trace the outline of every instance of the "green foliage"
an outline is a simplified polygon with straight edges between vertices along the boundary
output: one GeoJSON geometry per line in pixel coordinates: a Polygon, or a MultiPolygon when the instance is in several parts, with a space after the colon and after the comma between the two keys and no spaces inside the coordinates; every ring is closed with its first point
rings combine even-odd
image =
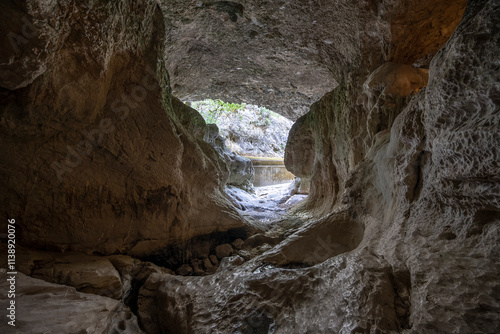
{"type": "Polygon", "coordinates": [[[238,115],[241,121],[244,117],[238,112],[245,108],[245,104],[228,103],[223,101],[219,99],[215,100],[208,99],[206,100],[192,103],[193,108],[197,109],[204,118],[208,124],[215,124],[220,125],[220,120],[223,116],[226,118],[233,114],[238,115]],[[198,108],[201,106],[209,108],[198,108]]]}

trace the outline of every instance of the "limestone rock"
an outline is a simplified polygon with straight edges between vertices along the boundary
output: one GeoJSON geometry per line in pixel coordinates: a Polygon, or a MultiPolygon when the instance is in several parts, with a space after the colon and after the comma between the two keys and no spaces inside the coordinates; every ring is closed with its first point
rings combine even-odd
{"type": "Polygon", "coordinates": [[[232,245],[235,249],[240,250],[242,247],[244,243],[245,242],[241,239],[236,239],[232,244],[232,245]]]}
{"type": "Polygon", "coordinates": [[[255,171],[250,159],[238,155],[227,148],[225,142],[224,138],[220,136],[218,127],[214,124],[208,124],[204,139],[214,147],[224,160],[226,162],[229,174],[227,182],[229,185],[233,185],[250,192],[253,192],[253,184],[255,176],[255,171]]]}
{"type": "Polygon", "coordinates": [[[356,249],[363,238],[364,230],[360,223],[355,221],[344,209],[333,213],[317,221],[313,221],[300,228],[300,229],[277,246],[265,256],[264,262],[279,266],[296,265],[302,265],[311,266],[324,261],[339,254],[356,249]]]}
{"type": "Polygon", "coordinates": [[[171,96],[168,76],[164,64],[165,25],[161,10],[154,1],[84,2],[70,1],[59,3],[54,1],[24,0],[19,6],[10,1],[1,4],[3,30],[25,38],[12,45],[7,34],[2,35],[1,67],[0,172],[10,176],[2,180],[1,202],[5,203],[2,218],[15,217],[22,233],[17,240],[28,246],[60,251],[75,251],[104,254],[125,253],[144,258],[173,244],[182,248],[193,237],[245,227],[241,217],[222,192],[228,177],[227,167],[212,147],[203,141],[205,123],[199,114],[171,96]],[[21,36],[25,30],[30,36],[21,36]]]}
{"type": "Polygon", "coordinates": [[[219,129],[220,136],[225,139],[226,146],[233,152],[242,156],[250,156],[271,157],[282,158],[289,131],[293,123],[284,117],[266,108],[254,105],[244,104],[233,109],[229,106],[223,107],[212,99],[190,103],[190,105],[201,113],[208,123],[215,123],[219,129]]]}
{"type": "Polygon", "coordinates": [[[189,275],[193,272],[193,268],[190,266],[186,264],[184,264],[176,270],[176,274],[178,275],[185,276],[189,275]]]}
{"type": "Polygon", "coordinates": [[[210,331],[211,321],[205,321],[210,314],[217,314],[217,330],[223,332],[246,331],[250,325],[254,331],[267,332],[272,328],[277,333],[304,333],[308,331],[320,333],[366,331],[373,327],[385,332],[396,331],[399,323],[395,310],[395,302],[398,298],[393,287],[391,266],[368,254],[358,254],[352,257],[340,256],[328,260],[318,266],[297,270],[287,270],[259,265],[258,261],[251,261],[236,267],[222,268],[212,276],[193,278],[181,278],[170,276],[152,275],[141,289],[139,314],[144,324],[149,317],[158,321],[148,321],[147,333],[158,333],[168,330],[182,332],[203,332],[210,331]],[[190,310],[181,303],[187,298],[194,301],[190,310]],[[365,302],[359,304],[355,301],[360,299],[365,302]],[[374,303],[379,307],[371,307],[374,303]],[[195,317],[187,316],[194,313],[195,317]]]}
{"type": "Polygon", "coordinates": [[[212,255],[209,256],[209,258],[211,262],[214,266],[218,265],[219,262],[217,256],[212,254],[212,255]]]}
{"type": "MultiPolygon", "coordinates": [[[[63,254],[54,252],[32,250],[16,246],[17,270],[29,276],[53,283],[74,287],[77,291],[104,296],[126,301],[134,291],[134,285],[138,282],[143,281],[152,273],[173,274],[171,270],[159,267],[149,262],[142,262],[126,255],[100,256],[89,256],[84,254],[68,252],[63,254]]],[[[7,253],[7,248],[3,245],[0,250],[7,253]]],[[[2,267],[6,267],[7,263],[3,260],[2,267]]]]}
{"type": "Polygon", "coordinates": [[[233,254],[233,250],[234,251],[231,245],[227,244],[223,244],[218,246],[215,248],[215,254],[219,260],[220,260],[233,254]]]}
{"type": "Polygon", "coordinates": [[[258,233],[246,239],[242,247],[242,249],[243,249],[247,250],[261,245],[265,243],[272,245],[274,245],[278,243],[279,242],[278,238],[276,238],[259,233],[258,233]]]}
{"type": "Polygon", "coordinates": [[[250,103],[265,106],[293,120],[297,119],[308,111],[311,104],[333,89],[342,80],[343,72],[363,72],[375,69],[385,61],[427,67],[432,56],[448,39],[459,22],[467,0],[450,2],[442,0],[366,2],[362,3],[344,0],[335,2],[327,1],[306,2],[297,0],[282,2],[263,2],[256,0],[194,3],[176,0],[162,2],[162,9],[166,18],[167,40],[167,66],[171,75],[174,95],[193,101],[205,98],[219,98],[225,101],[250,103]]]}
{"type": "MultiPolygon", "coordinates": [[[[311,184],[309,197],[271,230],[248,238],[238,256],[224,257],[215,273],[205,276],[174,276],[153,265],[118,256],[107,258],[134,293],[128,297],[147,333],[271,332],[282,333],[496,333],[500,327],[500,291],[498,278],[500,251],[499,147],[500,83],[498,59],[500,3],[494,0],[469,1],[463,19],[454,33],[466,1],[341,1],[233,2],[161,2],[165,22],[155,2],[42,2],[34,0],[19,6],[7,1],[1,4],[4,31],[23,32],[23,14],[45,33],[22,45],[20,54],[9,48],[2,49],[0,144],[4,213],[19,217],[19,240],[34,247],[104,253],[150,254],[154,249],[170,252],[172,244],[184,246],[193,237],[242,227],[241,218],[222,192],[229,177],[228,168],[215,149],[203,139],[208,131],[198,114],[170,95],[165,65],[172,71],[177,91],[188,98],[196,82],[200,95],[216,92],[228,97],[244,91],[251,100],[267,95],[266,103],[279,105],[285,101],[298,111],[281,110],[292,118],[303,114],[302,101],[324,95],[292,128],[285,165],[311,184]],[[82,130],[108,129],[114,103],[124,95],[131,98],[118,101],[121,113],[127,107],[130,113],[80,162],[71,150],[63,184],[56,182],[50,164],[54,156],[64,160],[71,142],[80,142],[82,130]],[[142,80],[149,67],[153,69],[146,85],[142,80]],[[284,90],[283,79],[290,83],[290,91],[284,90]],[[323,95],[334,82],[339,87],[323,95]],[[290,77],[302,79],[300,87],[290,77]]],[[[29,315],[18,320],[20,333],[140,332],[135,317],[118,301],[101,296],[78,293],[73,288],[47,283],[19,274],[19,307],[29,315]]],[[[39,270],[35,260],[20,265],[29,272],[39,270]]],[[[176,261],[186,261],[187,251],[180,246],[176,261]]],[[[193,268],[185,263],[182,270],[191,275],[193,268]]],[[[77,271],[71,268],[71,281],[77,282],[77,271]]],[[[219,255],[210,254],[210,262],[215,266],[219,255]]],[[[229,253],[234,249],[226,243],[223,248],[229,253]]],[[[9,46],[8,34],[0,38],[9,46]]],[[[69,268],[57,262],[55,268],[69,268]]],[[[5,276],[0,285],[6,291],[5,276]]]]}
{"type": "Polygon", "coordinates": [[[208,257],[210,252],[210,241],[200,240],[195,243],[191,248],[191,256],[195,258],[201,258],[208,257]]]}
{"type": "Polygon", "coordinates": [[[75,287],[77,291],[95,294],[116,299],[120,299],[122,292],[122,285],[119,273],[108,259],[96,257],[77,255],[67,255],[56,259],[47,263],[40,261],[35,261],[35,268],[31,271],[31,276],[49,282],[71,286],[75,287]]]}
{"type": "Polygon", "coordinates": [[[205,258],[204,260],[203,258],[203,265],[206,270],[211,270],[214,266],[210,260],[209,258],[205,258]]]}
{"type": "MultiPolygon", "coordinates": [[[[500,95],[498,63],[500,32],[497,28],[500,9],[498,1],[469,1],[464,18],[451,38],[430,62],[428,87],[420,90],[423,80],[414,84],[420,91],[402,97],[374,86],[369,89],[371,96],[367,101],[363,85],[384,72],[380,66],[387,62],[410,65],[403,60],[405,51],[393,51],[400,59],[381,58],[368,66],[377,56],[364,60],[354,57],[357,71],[348,73],[335,91],[327,94],[296,124],[295,135],[311,139],[312,147],[301,147],[299,139],[287,149],[293,154],[306,149],[313,153],[311,169],[308,160],[301,167],[299,159],[292,159],[292,166],[311,179],[311,193],[306,203],[278,228],[296,231],[280,243],[262,254],[238,266],[227,266],[231,258],[226,258],[213,276],[181,278],[158,274],[150,277],[141,290],[139,315],[151,320],[148,332],[209,332],[215,325],[220,332],[326,333],[459,333],[495,333],[500,326],[500,299],[498,278],[500,249],[498,170],[500,95]],[[383,117],[369,117],[371,111],[383,117]],[[344,239],[351,242],[341,247],[344,239]]],[[[450,27],[441,12],[422,19],[421,24],[438,23],[442,28],[430,35],[436,44],[443,43],[442,33],[450,27]]],[[[419,32],[416,36],[417,54],[411,55],[412,61],[433,56],[438,47],[434,45],[431,52],[419,32]]],[[[446,2],[410,2],[418,16],[440,9],[446,2]]],[[[380,13],[388,3],[373,3],[371,9],[380,13]]],[[[360,45],[373,50],[368,38],[360,45]]],[[[348,45],[345,54],[358,53],[348,45]]],[[[386,71],[384,82],[393,82],[386,71]]],[[[448,7],[452,13],[458,1],[448,7]]],[[[392,36],[404,42],[402,34],[392,36]]],[[[407,7],[408,2],[393,11],[407,7]]],[[[346,60],[340,57],[336,65],[346,60]]]]}
{"type": "MultiPolygon", "coordinates": [[[[124,333],[143,333],[138,325],[136,316],[119,301],[109,298],[95,295],[76,292],[74,288],[50,283],[18,273],[16,277],[16,323],[15,332],[20,334],[37,333],[111,333],[115,332],[124,333]]],[[[0,269],[0,288],[4,291],[8,291],[5,269],[0,269]]],[[[13,327],[9,326],[6,321],[1,321],[0,326],[0,331],[8,333],[12,332],[13,327]]],[[[6,294],[1,294],[0,301],[3,306],[9,302],[6,294]]]]}
{"type": "Polygon", "coordinates": [[[190,262],[191,266],[193,269],[193,274],[196,276],[200,276],[205,274],[205,272],[203,269],[202,264],[203,266],[203,261],[199,259],[192,259],[190,262]]]}
{"type": "MultiPolygon", "coordinates": [[[[71,286],[80,292],[90,293],[117,299],[121,299],[123,290],[121,277],[119,273],[113,265],[107,258],[76,253],[67,253],[63,254],[51,252],[35,251],[27,249],[21,247],[17,247],[16,253],[19,264],[18,270],[29,276],[53,283],[71,286]]],[[[6,251],[5,248],[0,248],[6,251]]]]}

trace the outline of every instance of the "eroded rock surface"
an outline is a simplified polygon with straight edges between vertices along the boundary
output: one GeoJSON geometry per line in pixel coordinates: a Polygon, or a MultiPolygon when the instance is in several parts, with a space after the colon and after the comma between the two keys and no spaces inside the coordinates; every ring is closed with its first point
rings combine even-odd
{"type": "Polygon", "coordinates": [[[3,35],[1,71],[0,169],[2,176],[1,202],[5,204],[1,219],[6,220],[6,215],[16,218],[19,226],[18,241],[32,247],[41,247],[60,251],[71,250],[104,254],[126,253],[143,257],[174,244],[181,246],[195,236],[245,227],[240,216],[223,194],[223,188],[228,177],[227,166],[214,149],[203,141],[205,123],[199,114],[170,95],[168,75],[164,67],[164,18],[155,1],[89,2],[70,1],[60,5],[54,1],[21,1],[19,6],[10,1],[2,3],[2,26],[8,35],[3,35]],[[23,34],[32,25],[36,30],[23,34]]]}
{"type": "Polygon", "coordinates": [[[262,2],[257,0],[237,1],[177,1],[162,1],[162,9],[166,18],[167,40],[167,66],[172,77],[174,94],[185,100],[199,100],[205,98],[218,98],[228,101],[252,103],[265,106],[293,120],[306,113],[310,105],[335,87],[341,81],[341,72],[365,71],[379,65],[381,60],[427,67],[432,56],[450,36],[460,19],[466,0],[451,2],[442,0],[369,2],[316,0],[304,2],[299,0],[262,2]]]}
{"type": "MultiPolygon", "coordinates": [[[[44,282],[18,274],[20,330],[27,332],[92,332],[255,333],[496,333],[500,327],[500,216],[498,156],[500,126],[499,27],[500,5],[496,0],[470,1],[459,27],[445,46],[461,15],[465,1],[362,1],[266,2],[259,8],[252,2],[172,2],[161,5],[167,23],[153,2],[61,3],[31,1],[28,6],[1,5],[3,15],[13,18],[0,22],[5,29],[23,35],[24,16],[45,33],[14,44],[24,51],[18,55],[15,48],[1,50],[1,164],[4,211],[19,218],[19,241],[31,246],[109,254],[155,255],[185,277],[123,255],[107,256],[92,267],[87,258],[78,269],[58,260],[28,264],[28,271],[58,282],[84,288],[75,276],[91,267],[95,275],[101,267],[106,268],[105,278],[113,287],[118,274],[122,283],[112,296],[124,301],[75,292],[74,288],[44,282]],[[325,76],[323,64],[339,86],[322,97],[292,128],[285,159],[287,167],[311,185],[308,200],[269,231],[255,234],[242,242],[230,231],[243,226],[238,212],[222,192],[228,177],[228,166],[204,138],[207,129],[200,115],[170,95],[165,65],[171,69],[180,94],[192,95],[192,81],[201,87],[200,96],[217,90],[226,97],[245,90],[251,100],[269,93],[268,104],[289,104],[295,110],[335,81],[325,76]],[[326,85],[309,92],[308,73],[299,86],[288,79],[291,71],[301,72],[311,66],[310,75],[326,85]],[[256,78],[255,82],[241,80],[249,77],[225,75],[239,61],[256,78]],[[251,36],[253,49],[228,33],[236,30],[251,36]],[[63,164],[64,178],[60,183],[51,166],[54,160],[63,164]],[[100,145],[78,145],[86,135],[87,130],[100,145]],[[201,64],[214,64],[212,56],[220,60],[225,73],[201,64]],[[128,116],[116,122],[115,111],[128,116]],[[241,52],[251,50],[249,59],[241,58],[241,52]],[[175,248],[178,242],[188,242],[188,247],[175,248]],[[69,281],[57,273],[72,273],[69,281]],[[290,81],[290,92],[283,88],[285,80],[290,81]],[[164,52],[171,57],[164,66],[164,52]],[[258,81],[270,79],[268,87],[258,81]]],[[[292,118],[302,114],[283,109],[292,118]]]]}
{"type": "MultiPolygon", "coordinates": [[[[74,288],[50,283],[18,273],[16,277],[16,318],[15,327],[11,327],[4,319],[0,324],[0,328],[4,334],[13,332],[21,334],[36,333],[103,333],[127,333],[134,334],[143,332],[138,325],[136,316],[125,306],[119,301],[109,298],[95,295],[76,292],[74,288]]],[[[0,288],[4,291],[8,291],[8,283],[5,269],[0,269],[0,288]]],[[[2,309],[6,309],[9,301],[4,293],[0,297],[2,309]]]]}
{"type": "Polygon", "coordinates": [[[211,277],[191,278],[151,275],[141,291],[139,315],[158,320],[159,325],[148,327],[148,332],[157,333],[168,329],[179,332],[208,331],[214,325],[223,332],[326,333],[454,333],[494,333],[500,326],[500,283],[498,279],[500,247],[500,211],[498,162],[500,102],[498,98],[499,69],[498,65],[500,4],[496,1],[469,2],[466,13],[455,33],[431,61],[428,86],[424,90],[425,75],[414,69],[419,80],[413,80],[405,93],[393,91],[389,72],[381,71],[380,66],[348,75],[336,90],[326,95],[294,126],[287,150],[291,157],[304,156],[308,159],[291,159],[291,169],[299,171],[312,182],[311,193],[305,205],[283,224],[285,240],[242,265],[226,266],[211,277]],[[312,147],[301,146],[301,140],[294,140],[295,135],[311,139],[312,147]],[[384,84],[377,89],[372,79],[382,75],[384,84]],[[336,219],[345,224],[346,229],[335,227],[336,219]],[[356,241],[340,250],[350,239],[356,241]],[[330,225],[321,220],[330,217],[330,225]],[[372,94],[368,105],[367,92],[372,94]]]}

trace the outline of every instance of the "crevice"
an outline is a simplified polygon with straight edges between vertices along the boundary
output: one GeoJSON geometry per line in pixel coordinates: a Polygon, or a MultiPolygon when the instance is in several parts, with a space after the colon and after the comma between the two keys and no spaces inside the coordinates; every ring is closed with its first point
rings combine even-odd
{"type": "Polygon", "coordinates": [[[144,330],[144,327],[141,322],[141,319],[138,312],[138,301],[140,288],[144,285],[149,276],[148,274],[146,277],[139,280],[135,278],[131,281],[131,288],[128,294],[123,300],[123,302],[137,318],[137,322],[141,330],[144,330]]]}
{"type": "Polygon", "coordinates": [[[416,177],[417,177],[413,191],[413,196],[414,200],[417,200],[420,194],[422,187],[423,179],[422,170],[422,166],[421,166],[423,158],[425,151],[421,151],[419,154],[415,163],[416,165],[416,177]]]}
{"type": "Polygon", "coordinates": [[[225,232],[216,232],[209,234],[195,237],[186,242],[186,243],[170,246],[160,251],[138,259],[144,262],[151,262],[159,266],[175,271],[184,265],[192,264],[193,260],[198,259],[202,261],[206,258],[208,258],[216,253],[215,250],[217,246],[225,244],[231,244],[238,239],[246,239],[250,233],[247,227],[229,230],[225,232]]]}
{"type": "Polygon", "coordinates": [[[390,278],[392,286],[394,290],[395,295],[394,300],[394,308],[396,317],[400,331],[407,329],[411,329],[410,319],[411,313],[411,275],[408,269],[403,269],[405,270],[394,271],[390,274],[390,278]]]}

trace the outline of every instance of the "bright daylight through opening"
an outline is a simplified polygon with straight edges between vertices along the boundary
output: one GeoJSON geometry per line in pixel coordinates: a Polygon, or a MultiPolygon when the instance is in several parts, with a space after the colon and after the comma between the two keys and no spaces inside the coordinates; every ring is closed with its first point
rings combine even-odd
{"type": "Polygon", "coordinates": [[[285,149],[289,132],[293,122],[271,110],[264,107],[248,104],[227,103],[221,100],[206,99],[201,101],[187,102],[190,106],[198,111],[207,123],[208,129],[205,139],[214,146],[220,155],[224,157],[230,169],[230,173],[226,191],[232,199],[233,204],[248,218],[253,218],[263,223],[267,224],[278,218],[293,206],[301,201],[307,196],[308,190],[300,186],[301,180],[286,169],[284,162],[285,149]]]}

